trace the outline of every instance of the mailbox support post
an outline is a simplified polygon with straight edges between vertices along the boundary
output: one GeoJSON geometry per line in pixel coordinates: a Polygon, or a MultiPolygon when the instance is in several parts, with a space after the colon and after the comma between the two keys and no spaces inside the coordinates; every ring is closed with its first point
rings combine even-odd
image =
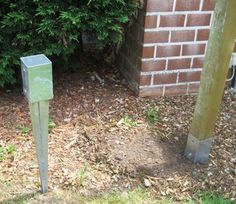
{"type": "Polygon", "coordinates": [[[30,111],[33,129],[33,131],[35,138],[37,157],[38,161],[39,169],[41,184],[41,189],[42,193],[44,193],[48,191],[48,130],[49,110],[49,101],[39,101],[41,102],[30,103],[30,111]]]}
{"type": "Polygon", "coordinates": [[[236,28],[235,24],[236,20],[236,0],[217,0],[214,15],[213,23],[210,34],[207,51],[203,68],[198,96],[193,119],[185,151],[185,155],[194,163],[204,163],[208,162],[209,155],[213,138],[213,133],[223,94],[228,67],[233,50],[236,34],[236,28]]]}

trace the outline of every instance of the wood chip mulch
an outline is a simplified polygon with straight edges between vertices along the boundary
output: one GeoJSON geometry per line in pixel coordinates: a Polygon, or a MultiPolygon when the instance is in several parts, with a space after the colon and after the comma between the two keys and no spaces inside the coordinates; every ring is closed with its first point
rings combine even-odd
{"type": "MultiPolygon", "coordinates": [[[[185,199],[192,196],[198,192],[206,190],[213,190],[221,193],[232,200],[236,200],[236,105],[235,96],[226,90],[224,96],[220,115],[215,128],[215,138],[208,165],[195,165],[186,159],[183,154],[196,100],[196,96],[184,96],[153,98],[137,98],[122,78],[117,70],[107,67],[101,69],[91,64],[89,69],[69,74],[68,73],[59,75],[55,78],[54,98],[50,105],[50,115],[56,126],[50,130],[49,138],[49,187],[51,192],[57,189],[66,189],[78,191],[86,195],[92,195],[113,190],[133,189],[140,186],[148,188],[158,196],[169,196],[177,200],[185,199]],[[148,122],[146,114],[149,109],[155,109],[157,113],[157,121],[154,125],[148,122]],[[130,127],[121,120],[127,115],[133,123],[130,127]]],[[[20,88],[4,90],[0,91],[0,147],[5,147],[10,144],[16,145],[16,152],[12,155],[6,155],[0,163],[0,181],[2,188],[9,191],[9,195],[15,195],[25,191],[37,190],[40,186],[38,174],[38,169],[27,101],[24,97],[20,88]]]]}

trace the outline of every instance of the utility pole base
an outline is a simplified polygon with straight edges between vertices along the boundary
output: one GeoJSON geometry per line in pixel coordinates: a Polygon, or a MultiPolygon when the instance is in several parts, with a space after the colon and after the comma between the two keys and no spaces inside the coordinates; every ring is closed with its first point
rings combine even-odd
{"type": "Polygon", "coordinates": [[[203,139],[205,140],[200,140],[192,135],[193,134],[189,134],[187,144],[185,151],[185,156],[189,159],[194,163],[199,163],[203,164],[208,162],[209,154],[211,149],[213,138],[203,139]]]}

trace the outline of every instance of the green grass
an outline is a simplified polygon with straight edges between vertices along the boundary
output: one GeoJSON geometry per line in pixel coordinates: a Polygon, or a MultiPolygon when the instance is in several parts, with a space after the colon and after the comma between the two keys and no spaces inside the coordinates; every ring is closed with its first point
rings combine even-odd
{"type": "Polygon", "coordinates": [[[88,175],[88,170],[87,163],[78,173],[79,181],[79,185],[82,186],[83,186],[88,175]]]}
{"type": "MultiPolygon", "coordinates": [[[[24,135],[28,135],[31,129],[30,128],[23,125],[16,125],[16,129],[22,133],[24,135]]],[[[54,127],[55,129],[56,125],[52,118],[49,117],[48,126],[49,133],[54,127]]]]}
{"type": "Polygon", "coordinates": [[[8,156],[12,157],[16,151],[16,146],[12,144],[10,144],[4,147],[0,147],[0,162],[4,160],[4,158],[8,156]]]}
{"type": "Polygon", "coordinates": [[[31,129],[28,127],[21,125],[17,125],[16,128],[18,130],[24,135],[27,135],[30,131],[31,129]]]}
{"type": "Polygon", "coordinates": [[[154,124],[156,123],[158,119],[157,114],[157,113],[156,109],[152,108],[148,110],[146,114],[147,119],[149,123],[154,124]]]}
{"type": "Polygon", "coordinates": [[[5,153],[5,148],[4,147],[0,147],[0,162],[3,161],[5,153]]]}
{"type": "Polygon", "coordinates": [[[92,204],[123,204],[144,203],[148,203],[152,204],[153,203],[157,203],[153,197],[147,192],[140,189],[136,189],[136,190],[130,192],[116,193],[111,193],[104,196],[100,197],[93,198],[88,200],[87,203],[92,204]]]}
{"type": "Polygon", "coordinates": [[[16,151],[16,146],[12,144],[8,144],[10,145],[6,146],[6,150],[7,154],[10,154],[11,155],[15,153],[16,151]]]}
{"type": "Polygon", "coordinates": [[[49,133],[54,127],[55,129],[56,125],[52,118],[49,117],[48,127],[49,133]]]}
{"type": "Polygon", "coordinates": [[[62,191],[58,190],[53,192],[45,193],[47,194],[42,194],[38,192],[29,192],[19,194],[14,197],[9,196],[9,192],[6,188],[2,188],[0,182],[0,194],[4,197],[0,197],[0,204],[8,204],[12,203],[17,204],[43,203],[45,204],[54,203],[60,204],[64,203],[73,204],[79,203],[82,204],[173,204],[219,204],[233,204],[233,201],[228,200],[221,195],[213,192],[201,192],[194,196],[194,198],[185,201],[175,201],[172,199],[167,197],[161,198],[156,197],[149,191],[144,189],[138,188],[132,191],[116,192],[112,192],[94,197],[86,197],[82,196],[79,192],[69,191],[62,191]],[[5,192],[5,198],[4,196],[5,192]]]}
{"type": "Polygon", "coordinates": [[[17,204],[40,203],[45,203],[43,204],[52,203],[62,204],[63,203],[74,204],[78,203],[83,204],[140,204],[170,204],[172,200],[166,199],[159,199],[155,198],[150,192],[137,188],[139,189],[134,190],[134,191],[114,193],[113,192],[103,195],[95,197],[84,197],[82,196],[78,193],[69,191],[63,191],[51,192],[46,194],[34,193],[29,193],[23,194],[16,196],[13,198],[7,199],[0,201],[3,204],[7,204],[12,203],[17,204]]]}
{"type": "Polygon", "coordinates": [[[119,123],[121,123],[128,127],[134,127],[138,125],[138,123],[128,116],[126,115],[127,116],[123,116],[119,123]]]}
{"type": "Polygon", "coordinates": [[[232,204],[236,202],[230,201],[230,200],[225,198],[221,195],[215,192],[207,191],[203,192],[202,192],[196,195],[195,202],[193,203],[209,204],[232,204]]]}

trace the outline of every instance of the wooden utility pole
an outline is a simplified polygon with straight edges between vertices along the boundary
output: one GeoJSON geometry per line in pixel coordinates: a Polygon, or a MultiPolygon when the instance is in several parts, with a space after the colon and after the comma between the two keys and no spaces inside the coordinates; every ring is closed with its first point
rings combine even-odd
{"type": "Polygon", "coordinates": [[[213,140],[213,133],[217,116],[219,112],[228,70],[228,67],[233,50],[234,44],[236,37],[236,0],[217,0],[215,9],[213,22],[208,43],[208,46],[202,73],[201,76],[201,81],[193,119],[186,147],[185,154],[189,159],[195,163],[206,163],[208,160],[212,142],[213,140]]]}

